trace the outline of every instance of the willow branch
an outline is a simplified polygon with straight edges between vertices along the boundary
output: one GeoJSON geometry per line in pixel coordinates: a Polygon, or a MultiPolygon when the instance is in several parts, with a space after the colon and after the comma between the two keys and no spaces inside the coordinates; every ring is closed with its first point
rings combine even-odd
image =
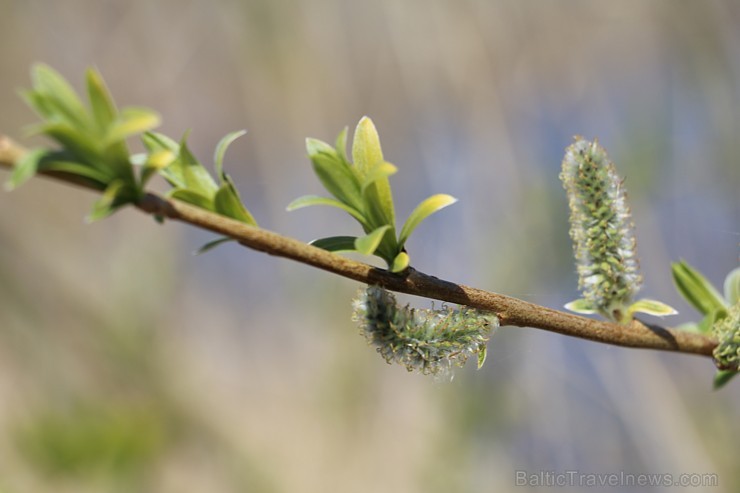
{"type": "MultiPolygon", "coordinates": [[[[183,222],[235,239],[243,246],[275,256],[291,259],[362,283],[380,285],[390,290],[468,306],[493,312],[498,316],[502,326],[531,327],[573,337],[619,346],[662,350],[710,356],[717,343],[713,338],[704,335],[646,324],[635,320],[626,326],[587,318],[563,312],[507,296],[443,280],[412,269],[400,275],[334,254],[299,241],[264,229],[254,227],[182,202],[147,193],[136,206],[143,212],[183,222]]],[[[11,168],[27,151],[10,139],[0,135],[0,167],[11,168]]],[[[87,184],[62,173],[55,173],[51,177],[83,186],[87,184]]]]}

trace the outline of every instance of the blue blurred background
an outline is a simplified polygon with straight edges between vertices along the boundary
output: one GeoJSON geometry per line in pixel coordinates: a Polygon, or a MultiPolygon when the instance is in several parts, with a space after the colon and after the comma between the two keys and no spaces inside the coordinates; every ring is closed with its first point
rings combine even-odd
{"type": "MultiPolygon", "coordinates": [[[[485,368],[459,370],[452,383],[441,383],[387,364],[358,336],[349,304],[360,285],[316,270],[228,244],[202,257],[191,254],[213,235],[176,223],[160,224],[130,209],[93,226],[82,223],[95,195],[39,178],[0,200],[0,492],[413,492],[546,491],[533,482],[517,488],[516,472],[537,473],[713,474],[720,485],[696,491],[738,492],[739,381],[720,392],[711,391],[712,365],[709,359],[611,347],[529,329],[503,328],[494,336],[485,368]]],[[[373,2],[329,0],[100,1],[0,0],[0,131],[18,138],[35,118],[16,93],[29,85],[29,67],[39,61],[50,64],[80,87],[86,66],[101,70],[119,104],[152,106],[164,117],[163,132],[177,138],[190,128],[192,149],[207,164],[221,135],[245,127],[249,133],[229,150],[226,166],[261,226],[307,241],[328,234],[356,234],[358,226],[335,210],[316,208],[287,213],[284,206],[299,195],[323,192],[304,153],[306,136],[332,141],[341,128],[368,114],[378,126],[386,158],[401,169],[392,179],[399,216],[432,193],[449,192],[461,201],[425,222],[408,244],[414,268],[437,276],[557,308],[577,296],[564,193],[557,177],[563,152],[575,134],[598,138],[627,180],[645,283],[641,295],[666,301],[681,312],[666,323],[677,324],[699,318],[672,288],[669,262],[684,258],[718,286],[737,263],[740,233],[740,4],[730,1],[686,1],[380,0],[373,2]]],[[[420,307],[428,300],[402,298],[420,307]]]]}

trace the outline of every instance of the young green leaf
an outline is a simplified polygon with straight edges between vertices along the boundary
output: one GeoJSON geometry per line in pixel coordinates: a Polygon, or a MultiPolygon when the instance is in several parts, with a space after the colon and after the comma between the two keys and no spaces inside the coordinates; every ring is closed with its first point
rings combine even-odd
{"type": "Polygon", "coordinates": [[[378,228],[365,236],[357,238],[354,243],[355,249],[360,253],[367,255],[371,255],[376,251],[386,233],[390,228],[389,224],[378,228]]]}
{"type": "Polygon", "coordinates": [[[724,294],[728,305],[734,305],[740,301],[740,266],[729,273],[726,278],[724,284],[724,294]]]}
{"type": "Polygon", "coordinates": [[[72,126],[88,130],[92,129],[89,113],[77,95],[75,91],[60,74],[45,64],[36,64],[32,70],[33,90],[39,97],[45,99],[41,106],[43,110],[42,116],[47,117],[54,115],[62,118],[72,126]]]}
{"type": "Polygon", "coordinates": [[[117,200],[122,191],[124,190],[125,184],[122,180],[115,180],[110,183],[101,196],[93,205],[93,209],[87,218],[87,222],[94,222],[107,217],[113,213],[118,207],[117,200]]]}
{"type": "Polygon", "coordinates": [[[160,118],[158,114],[146,108],[135,108],[131,107],[123,109],[119,116],[108,128],[103,141],[103,146],[108,146],[120,141],[122,141],[131,136],[151,130],[160,124],[160,118]]]}
{"type": "Polygon", "coordinates": [[[178,142],[163,134],[156,132],[144,132],[142,135],[142,141],[147,150],[151,153],[158,151],[169,151],[176,156],[179,152],[180,146],[178,142]]]}
{"type": "Polygon", "coordinates": [[[19,95],[27,105],[31,108],[40,116],[46,120],[55,116],[55,109],[49,102],[46,96],[34,90],[19,90],[19,95]]]}
{"type": "Polygon", "coordinates": [[[208,242],[195,252],[195,255],[200,255],[205,253],[213,249],[222,244],[232,241],[237,241],[232,238],[228,237],[224,237],[208,242]]]}
{"type": "Polygon", "coordinates": [[[695,308],[703,315],[707,315],[714,311],[723,309],[726,305],[724,299],[709,281],[698,271],[682,260],[672,264],[672,273],[674,282],[679,293],[695,308]]]}
{"type": "Polygon", "coordinates": [[[405,244],[410,235],[421,222],[430,215],[450,205],[455,203],[458,199],[446,194],[436,194],[426,199],[420,203],[408,217],[403,226],[400,233],[398,242],[401,247],[405,244]]]}
{"type": "MultiPolygon", "coordinates": [[[[376,167],[381,166],[384,162],[378,134],[373,122],[367,117],[363,117],[357,125],[354,136],[352,154],[355,167],[362,181],[373,174],[376,167]]],[[[393,200],[390,185],[387,178],[378,178],[362,190],[362,194],[366,207],[366,212],[368,217],[376,227],[383,224],[395,225],[395,214],[393,200]]]]}
{"type": "Polygon", "coordinates": [[[101,161],[101,153],[99,144],[96,139],[82,132],[66,123],[59,122],[55,123],[43,123],[32,128],[30,134],[38,134],[43,133],[56,141],[78,161],[87,165],[102,169],[106,167],[101,161]]]}
{"type": "Polygon", "coordinates": [[[311,195],[306,195],[296,199],[289,204],[286,209],[287,211],[291,211],[310,206],[317,205],[323,205],[335,207],[343,210],[351,215],[361,223],[367,222],[360,212],[348,205],[335,199],[311,195]]]}
{"type": "Polygon", "coordinates": [[[353,142],[352,153],[354,164],[363,178],[369,174],[375,166],[384,161],[378,133],[371,119],[364,115],[359,122],[356,128],[353,142]]]}
{"type": "Polygon", "coordinates": [[[337,157],[337,153],[336,149],[332,147],[328,144],[318,139],[312,138],[306,138],[306,147],[309,158],[320,154],[324,154],[328,155],[332,157],[337,157]]]}
{"type": "Polygon", "coordinates": [[[142,164],[147,167],[153,168],[158,170],[169,166],[177,157],[176,153],[172,152],[173,151],[162,149],[164,150],[156,150],[148,154],[144,154],[144,161],[142,164]]]}
{"type": "Polygon", "coordinates": [[[335,143],[337,155],[342,158],[344,162],[348,162],[348,159],[346,151],[347,147],[347,141],[348,127],[345,126],[338,136],[335,143]]]}
{"type": "Polygon", "coordinates": [[[568,310],[576,313],[585,314],[594,314],[599,312],[591,303],[584,299],[578,299],[563,305],[568,310]]]}
{"type": "Polygon", "coordinates": [[[642,299],[631,304],[627,311],[627,317],[631,318],[634,313],[644,313],[660,317],[677,314],[678,313],[675,309],[664,303],[654,300],[646,299],[642,299]]]}
{"type": "Polygon", "coordinates": [[[368,187],[363,195],[364,203],[363,214],[367,219],[367,223],[363,224],[365,232],[371,231],[382,225],[389,225],[393,230],[393,238],[394,250],[396,245],[395,236],[395,222],[390,220],[387,214],[389,211],[377,197],[376,188],[377,181],[368,187]]]}
{"type": "Polygon", "coordinates": [[[186,142],[186,137],[183,137],[179,147],[178,157],[167,167],[160,172],[170,184],[176,188],[187,189],[206,197],[213,197],[218,190],[218,187],[209,173],[190,151],[186,142]]]}
{"type": "Polygon", "coordinates": [[[481,344],[478,346],[477,363],[477,369],[480,370],[484,364],[486,360],[487,356],[487,345],[485,344],[481,344]]]}
{"type": "Polygon", "coordinates": [[[410,260],[409,255],[405,252],[400,252],[394,259],[390,267],[391,272],[396,273],[402,272],[408,268],[410,260]]]}
{"type": "Polygon", "coordinates": [[[103,79],[101,75],[96,71],[89,68],[86,74],[88,97],[91,103],[92,113],[101,137],[104,133],[106,128],[110,126],[116,118],[117,110],[103,79]]]}
{"type": "Polygon", "coordinates": [[[214,200],[214,205],[215,209],[218,213],[237,220],[252,226],[257,226],[255,219],[244,206],[239,197],[237,190],[231,181],[226,180],[215,195],[214,200]]]}
{"type": "Polygon", "coordinates": [[[110,178],[107,174],[98,169],[79,163],[71,161],[64,161],[59,159],[55,159],[55,155],[49,155],[47,159],[43,160],[39,163],[42,170],[60,172],[66,173],[91,180],[91,185],[94,185],[101,190],[105,189],[110,178]]]}
{"type": "Polygon", "coordinates": [[[13,190],[21,185],[36,174],[40,162],[48,152],[44,149],[38,148],[25,153],[19,160],[14,168],[9,180],[6,182],[5,187],[8,190],[13,190]]]}
{"type": "Polygon", "coordinates": [[[247,130],[239,130],[228,134],[221,139],[216,148],[214,155],[214,160],[217,177],[222,180],[224,175],[223,168],[223,161],[226,151],[231,144],[240,137],[246,134],[247,130]]]}
{"type": "Polygon", "coordinates": [[[334,236],[314,240],[309,243],[310,245],[332,252],[351,252],[355,251],[355,242],[358,237],[352,236],[334,236]]]}
{"type": "Polygon", "coordinates": [[[170,165],[178,156],[170,150],[161,149],[163,150],[155,150],[148,154],[142,154],[132,155],[130,160],[133,165],[142,165],[140,182],[142,187],[144,186],[153,175],[170,165]]]}
{"type": "Polygon", "coordinates": [[[188,189],[178,188],[173,190],[168,194],[171,198],[179,200],[203,209],[215,212],[212,199],[194,191],[188,189]]]}
{"type": "Polygon", "coordinates": [[[382,162],[371,169],[369,173],[364,177],[362,185],[362,192],[364,193],[367,187],[375,183],[379,180],[386,179],[399,171],[396,166],[387,162],[382,162]]]}
{"type": "Polygon", "coordinates": [[[738,371],[730,370],[718,370],[714,377],[713,388],[716,390],[720,389],[739,373],[738,371]]]}
{"type": "Polygon", "coordinates": [[[337,199],[351,207],[357,210],[362,209],[362,200],[360,192],[360,185],[357,177],[353,169],[349,167],[332,151],[331,154],[323,152],[313,154],[309,154],[315,173],[325,188],[337,199]]]}

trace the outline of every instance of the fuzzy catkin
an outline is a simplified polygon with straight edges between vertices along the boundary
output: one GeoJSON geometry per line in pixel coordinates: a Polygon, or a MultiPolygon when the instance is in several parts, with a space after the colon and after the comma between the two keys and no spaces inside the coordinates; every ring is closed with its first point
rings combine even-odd
{"type": "Polygon", "coordinates": [[[728,315],[715,323],[713,329],[713,333],[719,342],[717,346],[713,351],[713,355],[718,367],[725,369],[737,370],[740,366],[740,301],[728,309],[728,315]]]}
{"type": "Polygon", "coordinates": [[[378,286],[370,286],[353,301],[353,319],[359,324],[360,330],[367,340],[389,364],[394,362],[405,366],[408,371],[418,371],[424,374],[448,374],[453,366],[463,366],[470,356],[478,355],[479,367],[485,356],[487,342],[493,329],[499,325],[495,315],[463,307],[457,309],[445,308],[438,310],[413,309],[408,306],[399,306],[393,294],[378,286]]]}
{"type": "Polygon", "coordinates": [[[570,235],[573,241],[579,279],[579,286],[585,300],[602,315],[612,320],[621,321],[627,307],[640,287],[642,279],[639,273],[639,264],[636,254],[636,241],[633,233],[634,227],[623,184],[606,152],[596,141],[590,142],[577,136],[574,143],[566,149],[560,176],[567,193],[570,210],[570,235]]]}

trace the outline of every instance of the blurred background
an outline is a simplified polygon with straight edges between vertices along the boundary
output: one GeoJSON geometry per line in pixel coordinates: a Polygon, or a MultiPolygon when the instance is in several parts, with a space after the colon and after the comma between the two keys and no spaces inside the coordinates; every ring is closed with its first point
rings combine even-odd
{"type": "MultiPolygon", "coordinates": [[[[388,365],[361,338],[349,315],[358,283],[229,244],[201,257],[191,254],[214,236],[178,223],[159,224],[131,209],[89,226],[83,220],[96,196],[49,180],[36,179],[11,194],[0,193],[0,492],[415,492],[546,491],[534,481],[517,488],[518,473],[711,474],[720,484],[695,491],[739,491],[740,380],[718,393],[711,390],[713,368],[709,359],[606,346],[529,329],[501,328],[493,338],[486,367],[459,369],[452,383],[441,382],[388,365]]],[[[371,2],[328,0],[98,1],[0,0],[0,130],[34,146],[21,129],[37,120],[17,95],[35,61],[49,63],[80,88],[86,66],[99,68],[120,105],[152,106],[164,116],[161,131],[177,139],[190,128],[192,149],[208,166],[220,136],[243,127],[249,131],[227,154],[226,166],[261,226],[307,241],[330,234],[356,234],[359,227],[337,210],[314,208],[287,213],[284,206],[299,195],[324,193],[304,153],[305,136],[331,141],[346,124],[352,129],[363,114],[373,117],[387,158],[401,169],[392,179],[399,217],[431,193],[449,192],[461,201],[423,223],[408,245],[414,267],[429,274],[557,308],[577,297],[565,198],[558,176],[563,151],[576,134],[599,139],[621,171],[631,198],[645,283],[641,295],[667,302],[680,310],[670,325],[699,319],[672,287],[669,262],[684,258],[719,286],[738,262],[740,229],[740,4],[730,1],[682,1],[382,0],[371,2]]],[[[426,308],[429,300],[402,298],[426,308]]]]}

